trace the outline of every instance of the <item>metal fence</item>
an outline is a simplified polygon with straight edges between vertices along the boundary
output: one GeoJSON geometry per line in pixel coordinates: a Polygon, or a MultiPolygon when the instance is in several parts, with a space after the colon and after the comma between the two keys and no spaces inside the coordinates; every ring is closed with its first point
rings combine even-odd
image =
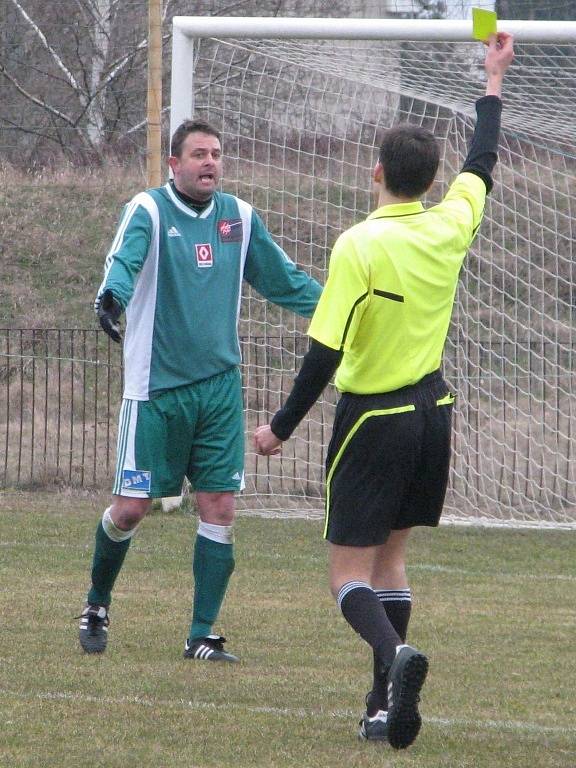
{"type": "MultiPolygon", "coordinates": [[[[571,386],[576,372],[576,344],[531,343],[449,339],[444,362],[448,379],[458,391],[451,484],[446,507],[451,516],[549,522],[553,524],[576,522],[576,397],[571,386]]],[[[0,488],[67,487],[109,490],[114,471],[117,415],[122,393],[123,374],[121,348],[98,329],[0,329],[0,488]]],[[[320,505],[323,494],[323,464],[337,395],[330,387],[284,450],[281,460],[256,456],[247,442],[245,503],[286,508],[303,503],[320,505]]],[[[282,402],[307,347],[307,338],[296,333],[285,336],[241,336],[247,429],[249,435],[258,423],[265,423],[282,402]]]]}
{"type": "MultiPolygon", "coordinates": [[[[55,485],[94,489],[110,487],[115,465],[117,420],[123,385],[123,367],[121,346],[113,343],[101,329],[0,329],[0,487],[34,488],[55,485]]],[[[279,406],[282,391],[288,391],[297,363],[307,347],[307,339],[298,335],[272,339],[264,336],[245,336],[240,339],[244,364],[244,395],[251,429],[256,414],[261,414],[260,421],[279,406]]],[[[305,473],[308,464],[308,480],[312,479],[312,461],[307,461],[299,471],[305,473]]],[[[314,477],[317,495],[321,492],[316,471],[314,477]]],[[[257,491],[262,487],[251,481],[251,489],[257,491]]],[[[322,457],[318,456],[315,463],[322,462],[322,457]]],[[[250,465],[255,467],[255,456],[250,465]]]]}
{"type": "Polygon", "coordinates": [[[56,484],[86,487],[98,487],[110,477],[115,455],[116,413],[122,389],[122,369],[121,350],[100,330],[20,329],[0,329],[0,487],[17,487],[26,488],[56,484]]]}

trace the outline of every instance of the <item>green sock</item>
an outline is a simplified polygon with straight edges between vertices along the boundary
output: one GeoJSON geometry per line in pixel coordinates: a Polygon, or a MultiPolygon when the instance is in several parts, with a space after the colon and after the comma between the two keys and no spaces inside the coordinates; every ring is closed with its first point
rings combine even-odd
{"type": "Polygon", "coordinates": [[[92,567],[92,585],[87,597],[88,603],[107,606],[111,603],[111,591],[122,565],[132,538],[128,538],[123,541],[113,541],[105,532],[101,520],[96,531],[96,541],[92,567]]]}
{"type": "Polygon", "coordinates": [[[218,615],[235,563],[232,543],[226,544],[217,542],[197,534],[194,552],[193,567],[195,586],[194,592],[193,613],[189,639],[193,640],[205,637],[212,633],[212,627],[218,615]]]}

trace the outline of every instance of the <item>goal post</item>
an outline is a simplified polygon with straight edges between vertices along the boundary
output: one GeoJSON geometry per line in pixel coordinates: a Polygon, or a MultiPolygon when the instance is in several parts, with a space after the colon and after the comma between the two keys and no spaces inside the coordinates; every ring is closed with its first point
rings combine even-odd
{"type": "MultiPolygon", "coordinates": [[[[448,519],[501,524],[576,527],[576,400],[572,383],[576,370],[576,334],[572,322],[576,152],[576,22],[498,21],[498,27],[515,35],[517,54],[506,80],[499,161],[483,224],[463,268],[444,360],[445,375],[459,394],[455,411],[454,457],[445,514],[448,519]]],[[[371,175],[382,131],[395,122],[414,122],[432,129],[442,146],[442,165],[425,204],[439,201],[462,164],[474,126],[474,101],[484,93],[483,47],[472,39],[472,21],[446,20],[175,17],[174,22],[171,98],[171,134],[181,121],[193,115],[210,121],[223,133],[225,190],[252,202],[281,246],[298,264],[323,282],[332,245],[342,231],[367,216],[371,209],[371,175]]],[[[289,390],[307,347],[306,322],[269,305],[247,288],[240,323],[248,442],[255,425],[268,421],[289,390]]],[[[249,508],[322,508],[323,464],[337,397],[330,386],[284,448],[282,459],[256,457],[248,443],[246,489],[240,503],[249,508]]]]}

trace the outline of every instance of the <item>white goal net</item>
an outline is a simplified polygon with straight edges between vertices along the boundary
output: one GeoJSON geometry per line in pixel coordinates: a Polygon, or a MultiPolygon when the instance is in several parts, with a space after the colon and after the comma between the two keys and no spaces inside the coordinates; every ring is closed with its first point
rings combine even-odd
{"type": "MultiPolygon", "coordinates": [[[[572,250],[576,217],[576,45],[548,43],[516,43],[517,57],[506,81],[500,155],[484,221],[463,269],[444,361],[445,375],[458,393],[455,415],[454,458],[445,515],[455,519],[561,526],[576,523],[575,334],[572,323],[575,277],[572,250]]],[[[443,145],[443,164],[425,203],[438,201],[461,166],[474,125],[474,102],[484,91],[482,44],[372,40],[222,39],[195,40],[193,82],[194,115],[207,119],[223,132],[226,190],[252,202],[289,256],[323,283],[331,248],[338,234],[371,211],[371,174],[382,132],[393,123],[407,121],[431,128],[443,145]]],[[[330,388],[284,447],[282,458],[261,459],[252,453],[251,432],[256,424],[266,423],[286,396],[307,346],[306,323],[247,292],[241,323],[248,432],[247,486],[243,503],[250,508],[322,507],[324,453],[330,433],[336,393],[330,388]]]]}

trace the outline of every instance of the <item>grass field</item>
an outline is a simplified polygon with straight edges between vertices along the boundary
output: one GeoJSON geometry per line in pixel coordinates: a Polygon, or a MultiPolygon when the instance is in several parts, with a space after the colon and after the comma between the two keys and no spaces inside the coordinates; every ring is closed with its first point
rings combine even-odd
{"type": "Polygon", "coordinates": [[[190,513],[152,514],[140,529],[114,594],[109,651],[102,657],[83,656],[77,645],[77,620],[88,578],[94,529],[106,497],[0,493],[0,585],[2,606],[0,664],[0,766],[4,768],[43,767],[169,768],[320,768],[390,766],[429,768],[573,768],[576,764],[576,728],[574,631],[576,623],[576,533],[570,532],[494,530],[449,527],[415,531],[410,561],[414,604],[410,641],[430,654],[431,669],[422,700],[423,729],[416,743],[404,753],[357,741],[356,730],[370,676],[370,653],[338,614],[326,587],[326,552],[319,520],[240,517],[236,526],[237,568],[219,626],[229,639],[228,647],[243,658],[240,665],[220,666],[183,660],[181,655],[188,624],[191,593],[190,558],[195,521],[190,513]]]}

